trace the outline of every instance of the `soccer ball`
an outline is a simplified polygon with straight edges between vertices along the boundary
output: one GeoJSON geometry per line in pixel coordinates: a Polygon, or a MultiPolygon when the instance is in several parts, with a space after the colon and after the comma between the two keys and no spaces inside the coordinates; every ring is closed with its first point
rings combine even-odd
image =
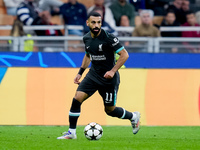
{"type": "Polygon", "coordinates": [[[87,125],[86,126],[84,129],[84,133],[86,138],[89,140],[98,140],[102,137],[103,133],[103,128],[101,127],[102,126],[94,122],[93,122],[91,123],[90,123],[87,125]]]}

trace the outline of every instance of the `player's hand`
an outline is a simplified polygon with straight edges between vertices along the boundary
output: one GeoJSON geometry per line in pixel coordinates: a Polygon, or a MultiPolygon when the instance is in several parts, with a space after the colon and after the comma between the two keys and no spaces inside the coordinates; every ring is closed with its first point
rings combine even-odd
{"type": "Polygon", "coordinates": [[[108,79],[112,79],[115,73],[114,71],[107,71],[104,76],[104,78],[108,79]]]}
{"type": "Polygon", "coordinates": [[[78,73],[74,79],[74,83],[76,84],[80,84],[80,81],[79,81],[82,76],[79,74],[78,73]]]}

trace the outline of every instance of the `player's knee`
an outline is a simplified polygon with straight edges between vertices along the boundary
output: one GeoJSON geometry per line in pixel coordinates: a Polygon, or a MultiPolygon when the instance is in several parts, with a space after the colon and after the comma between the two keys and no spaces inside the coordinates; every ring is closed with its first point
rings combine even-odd
{"type": "Polygon", "coordinates": [[[78,102],[82,103],[84,100],[82,98],[75,96],[74,95],[74,100],[75,98],[78,102]]]}
{"type": "Polygon", "coordinates": [[[110,115],[110,113],[114,111],[115,107],[116,106],[106,106],[105,109],[106,114],[109,115],[110,115]]]}
{"type": "Polygon", "coordinates": [[[105,111],[108,116],[110,112],[113,112],[106,109],[105,110],[105,111]]]}
{"type": "Polygon", "coordinates": [[[74,99],[75,99],[81,103],[85,100],[87,99],[88,95],[87,94],[83,92],[77,91],[74,97],[74,99]]]}

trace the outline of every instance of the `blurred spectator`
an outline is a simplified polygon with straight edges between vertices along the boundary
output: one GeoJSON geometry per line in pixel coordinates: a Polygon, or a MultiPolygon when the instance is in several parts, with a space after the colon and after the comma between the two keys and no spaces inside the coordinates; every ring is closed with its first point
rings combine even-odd
{"type": "Polygon", "coordinates": [[[179,19],[181,24],[183,24],[187,21],[186,18],[186,14],[190,9],[190,1],[188,0],[183,0],[182,3],[181,10],[181,14],[180,19],[179,19]]]}
{"type": "MultiPolygon", "coordinates": [[[[116,35],[117,34],[113,28],[104,20],[102,20],[102,28],[103,28],[108,32],[116,35]]],[[[96,7],[92,10],[100,14],[102,18],[103,16],[103,9],[100,7],[96,7]]],[[[85,31],[84,32],[86,33],[90,31],[89,27],[85,24],[84,29],[85,31]]]]}
{"type": "MultiPolygon", "coordinates": [[[[39,36],[62,36],[63,35],[61,31],[60,30],[48,29],[46,30],[39,30],[38,33],[39,36]]],[[[51,16],[49,12],[50,11],[43,11],[43,13],[42,11],[40,15],[41,17],[43,26],[44,25],[53,25],[51,22],[51,16]]]]}
{"type": "MultiPolygon", "coordinates": [[[[15,37],[28,36],[26,37],[31,38],[31,34],[26,34],[23,29],[23,23],[18,19],[16,19],[13,24],[12,29],[10,35],[11,36],[15,37]]],[[[34,49],[34,41],[30,39],[31,40],[25,40],[24,42],[23,51],[27,52],[32,51],[36,51],[36,49],[34,49]]],[[[11,45],[10,50],[11,51],[18,51],[20,50],[21,52],[20,47],[20,45],[18,48],[18,42],[14,39],[15,40],[10,40],[7,42],[11,45]]]]}
{"type": "Polygon", "coordinates": [[[25,0],[4,0],[4,2],[6,9],[8,15],[11,15],[16,16],[17,8],[20,3],[24,1],[25,0]]]}
{"type": "MultiPolygon", "coordinates": [[[[165,17],[165,18],[161,24],[161,26],[170,27],[176,26],[180,26],[181,25],[177,22],[176,21],[176,17],[174,12],[173,11],[169,11],[169,13],[168,11],[165,17]]],[[[164,37],[180,37],[181,35],[181,33],[179,32],[175,32],[171,31],[173,32],[168,31],[166,32],[161,32],[161,36],[164,37]]]]}
{"type": "Polygon", "coordinates": [[[34,4],[34,0],[25,0],[25,1],[21,3],[17,9],[17,16],[21,22],[23,22],[24,25],[42,25],[42,20],[39,15],[36,9],[37,8],[35,2],[34,4]]]}
{"type": "Polygon", "coordinates": [[[113,28],[117,27],[116,26],[116,25],[113,14],[112,13],[112,12],[108,6],[107,8],[104,4],[104,0],[94,0],[94,5],[89,8],[88,9],[88,14],[92,11],[93,11],[95,7],[98,7],[102,8],[103,12],[102,20],[106,22],[113,28]]]}
{"type": "MultiPolygon", "coordinates": [[[[39,46],[38,47],[39,51],[50,52],[54,52],[63,51],[64,41],[61,40],[57,41],[59,40],[52,41],[46,40],[42,40],[44,41],[38,41],[37,45],[38,44],[39,46]]],[[[52,29],[48,29],[46,30],[40,30],[38,31],[40,36],[61,36],[63,35],[61,31],[59,30],[52,29]]],[[[42,13],[41,11],[42,24],[45,25],[54,25],[51,22],[51,16],[49,11],[43,11],[42,13]]]]}
{"type": "Polygon", "coordinates": [[[124,27],[130,26],[130,22],[128,16],[124,15],[122,16],[121,17],[120,22],[120,26],[126,26],[124,27]]]}
{"type": "Polygon", "coordinates": [[[190,10],[190,1],[188,0],[183,0],[182,5],[181,7],[184,12],[185,10],[185,12],[190,10]]]}
{"type": "Polygon", "coordinates": [[[134,36],[141,37],[159,37],[160,35],[160,31],[156,27],[152,25],[152,21],[154,14],[153,16],[153,11],[151,10],[142,10],[140,13],[141,21],[141,25],[135,27],[135,28],[132,35],[134,36]]]}
{"type": "Polygon", "coordinates": [[[154,2],[153,9],[155,16],[164,16],[166,12],[166,6],[167,8],[169,4],[169,0],[155,0],[154,2]]]}
{"type": "Polygon", "coordinates": [[[105,6],[109,7],[110,5],[116,1],[118,0],[104,0],[104,2],[105,6]]]}
{"type": "MultiPolygon", "coordinates": [[[[143,10],[140,12],[141,24],[137,26],[136,26],[132,34],[132,36],[137,37],[158,37],[160,36],[160,32],[159,29],[152,24],[152,20],[154,15],[153,16],[153,11],[151,10],[145,9],[147,10],[143,10]]],[[[146,43],[144,42],[132,42],[132,44],[134,47],[132,51],[135,52],[146,52],[147,50],[146,43]]]]}
{"type": "Polygon", "coordinates": [[[182,14],[181,10],[182,4],[182,0],[174,0],[172,4],[172,5],[169,6],[167,10],[168,11],[174,11],[176,16],[176,21],[180,23],[181,25],[181,16],[182,16],[181,12],[182,14]]]}
{"type": "Polygon", "coordinates": [[[135,9],[133,5],[132,5],[127,2],[125,1],[127,0],[119,0],[115,2],[110,6],[110,8],[114,16],[115,22],[116,20],[116,25],[119,26],[120,24],[120,20],[122,15],[124,15],[128,16],[128,17],[130,21],[130,25],[133,26],[134,26],[135,13],[135,9]]]}
{"type": "Polygon", "coordinates": [[[146,9],[145,2],[145,0],[129,0],[129,3],[132,4],[134,5],[132,6],[134,6],[136,11],[139,11],[143,9],[146,9]]]}
{"type": "MultiPolygon", "coordinates": [[[[86,7],[82,4],[78,2],[76,1],[78,0],[68,0],[68,3],[65,3],[59,7],[59,10],[57,11],[52,12],[53,16],[55,14],[61,14],[63,17],[64,21],[66,25],[80,25],[84,26],[87,19],[87,12],[86,7]]],[[[70,29],[69,31],[68,29],[68,34],[73,35],[77,35],[82,36],[83,34],[84,33],[80,30],[75,30],[70,29]]]]}
{"type": "MultiPolygon", "coordinates": [[[[168,27],[179,26],[181,25],[177,22],[176,21],[176,17],[174,12],[173,11],[169,11],[169,13],[168,11],[162,23],[161,22],[161,26],[168,27]]],[[[161,36],[164,37],[181,37],[181,32],[168,31],[166,32],[161,32],[161,36]]],[[[180,44],[178,43],[173,42],[173,46],[170,47],[172,48],[164,48],[162,49],[166,52],[175,53],[179,52],[179,50],[177,46],[176,45],[180,44]]],[[[170,44],[166,42],[162,42],[162,44],[164,44],[168,45],[170,44]]]]}
{"type": "Polygon", "coordinates": [[[151,9],[155,11],[155,14],[156,16],[158,11],[154,9],[157,9],[154,7],[161,6],[162,6],[161,10],[162,8],[162,12],[163,12],[163,8],[166,9],[164,11],[166,14],[166,10],[169,6],[174,0],[146,0],[145,3],[146,9],[151,9]],[[157,3],[159,4],[156,4],[157,3]]]}
{"type": "Polygon", "coordinates": [[[147,9],[152,9],[153,11],[154,5],[154,1],[156,0],[146,0],[145,3],[146,10],[147,9]]]}
{"type": "MultiPolygon", "coordinates": [[[[38,9],[37,4],[37,0],[25,0],[25,1],[21,3],[17,9],[17,17],[22,23],[23,21],[23,24],[28,26],[33,25],[43,25],[42,22],[42,20],[37,10],[38,9]]],[[[35,33],[38,35],[40,35],[40,32],[37,30],[35,30],[35,33]]]]}
{"type": "MultiPolygon", "coordinates": [[[[188,11],[186,15],[187,22],[182,25],[183,26],[189,27],[189,26],[193,27],[191,26],[200,26],[200,25],[196,23],[196,20],[195,15],[192,11],[188,11]]],[[[183,31],[182,33],[182,37],[200,37],[200,32],[198,31],[183,31]]],[[[185,42],[183,43],[186,47],[186,48],[190,50],[190,52],[194,52],[196,53],[198,52],[199,54],[200,50],[199,44],[197,47],[194,47],[194,45],[187,43],[189,42],[185,42]]]]}
{"type": "MultiPolygon", "coordinates": [[[[122,15],[124,16],[121,16],[120,25],[120,27],[130,27],[130,25],[128,17],[126,15],[122,15]]],[[[131,37],[132,35],[132,33],[127,31],[119,31],[118,34],[119,37],[131,37]]],[[[129,41],[122,42],[123,44],[121,45],[128,46],[129,45],[129,41]]]]}
{"type": "Polygon", "coordinates": [[[199,11],[195,13],[196,20],[199,25],[200,23],[200,11],[199,11]]]}
{"type": "Polygon", "coordinates": [[[62,5],[63,5],[63,2],[59,0],[40,0],[39,5],[39,9],[41,9],[41,11],[47,11],[52,12],[50,11],[58,8],[62,5]]]}
{"type": "MultiPolygon", "coordinates": [[[[195,15],[192,11],[188,11],[186,15],[187,20],[188,21],[181,26],[199,26],[199,24],[197,24],[196,20],[195,15]]],[[[182,37],[200,37],[200,35],[199,31],[183,31],[182,33],[182,37]]]]}

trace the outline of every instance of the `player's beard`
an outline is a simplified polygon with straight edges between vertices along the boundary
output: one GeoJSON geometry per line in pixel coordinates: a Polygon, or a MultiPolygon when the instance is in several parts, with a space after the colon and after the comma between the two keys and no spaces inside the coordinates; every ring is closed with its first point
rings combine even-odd
{"type": "Polygon", "coordinates": [[[90,30],[95,36],[98,35],[99,31],[100,32],[100,28],[97,27],[92,29],[90,26],[90,30]],[[94,31],[94,30],[98,30],[98,31],[94,31]]]}

